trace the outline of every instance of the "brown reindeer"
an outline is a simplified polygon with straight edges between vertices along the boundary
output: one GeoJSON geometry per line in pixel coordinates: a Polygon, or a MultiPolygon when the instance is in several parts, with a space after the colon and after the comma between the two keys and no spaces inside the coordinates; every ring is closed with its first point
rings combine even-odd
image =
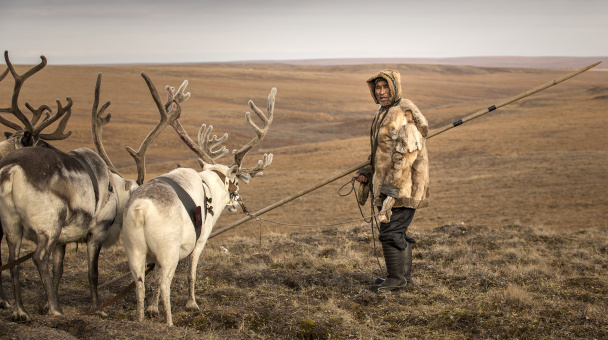
{"type": "MultiPolygon", "coordinates": [[[[57,112],[51,116],[52,110],[48,105],[42,105],[35,110],[27,101],[25,105],[30,111],[32,115],[32,120],[28,119],[19,106],[19,95],[23,85],[26,80],[41,70],[46,66],[47,62],[45,57],[41,55],[41,62],[20,75],[9,60],[8,51],[5,51],[4,56],[8,68],[0,75],[0,82],[10,73],[14,80],[14,86],[10,106],[5,108],[0,108],[0,124],[1,124],[17,132],[12,133],[4,132],[8,140],[0,142],[0,160],[13,151],[24,147],[37,146],[51,148],[53,147],[45,141],[60,140],[65,139],[70,136],[71,132],[64,132],[67,123],[70,117],[72,104],[72,100],[68,97],[66,106],[63,106],[59,100],[57,100],[57,112]],[[57,121],[59,120],[57,127],[52,133],[42,133],[45,128],[57,121]],[[4,117],[1,113],[10,113],[20,121],[22,126],[4,117]],[[46,114],[44,119],[36,126],[43,114],[46,114]]],[[[2,278],[0,272],[0,308],[10,308],[11,306],[6,297],[2,288],[2,278]]],[[[3,231],[0,223],[0,243],[3,238],[3,231]]],[[[1,257],[1,248],[0,251],[0,265],[2,264],[1,257]]]]}

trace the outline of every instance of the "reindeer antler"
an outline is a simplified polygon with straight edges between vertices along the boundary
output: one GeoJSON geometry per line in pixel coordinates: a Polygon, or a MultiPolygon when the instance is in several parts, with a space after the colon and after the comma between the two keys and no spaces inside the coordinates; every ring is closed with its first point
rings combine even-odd
{"type": "Polygon", "coordinates": [[[0,81],[2,81],[8,74],[9,70],[8,68],[1,74],[0,75],[0,81]]]}
{"type": "MultiPolygon", "coordinates": [[[[203,124],[199,130],[198,135],[198,143],[196,143],[192,140],[179,121],[180,120],[175,120],[171,125],[185,144],[200,158],[207,163],[215,164],[215,161],[228,153],[228,149],[223,146],[218,150],[213,150],[219,146],[228,138],[228,134],[226,133],[221,137],[219,138],[215,135],[209,137],[213,128],[211,125],[207,128],[206,124],[203,124]]],[[[190,97],[190,93],[185,93],[185,88],[188,84],[186,80],[174,94],[174,87],[167,87],[167,101],[165,104],[165,109],[173,101],[180,103],[186,100],[190,97]]]]}
{"type": "Polygon", "coordinates": [[[17,119],[23,123],[23,127],[1,116],[0,117],[0,123],[16,131],[23,130],[29,131],[33,135],[34,139],[57,140],[67,139],[71,134],[71,131],[64,132],[71,114],[71,108],[73,103],[70,97],[66,98],[68,103],[64,108],[57,99],[57,104],[58,108],[57,113],[51,116],[52,109],[46,105],[42,105],[36,109],[26,102],[25,106],[33,113],[31,122],[23,113],[19,107],[18,100],[21,89],[25,81],[30,77],[45,67],[47,63],[46,57],[41,56],[41,62],[21,75],[17,73],[8,56],[8,51],[5,51],[4,55],[7,65],[7,69],[0,76],[0,80],[4,79],[10,71],[15,81],[10,108],[0,108],[0,112],[12,113],[17,119]],[[41,133],[41,131],[56,121],[62,118],[54,132],[46,134],[41,133]],[[38,126],[34,127],[40,118],[46,112],[46,116],[38,126]]]}
{"type": "Polygon", "coordinates": [[[209,137],[213,128],[211,125],[207,128],[206,124],[202,124],[198,134],[198,143],[196,143],[192,140],[178,120],[176,120],[171,125],[185,144],[201,159],[206,163],[215,164],[217,159],[221,158],[229,152],[227,148],[223,146],[218,150],[213,150],[219,146],[228,138],[228,134],[226,133],[221,137],[219,138],[215,135],[209,137]]]}
{"type": "Polygon", "coordinates": [[[254,177],[267,167],[272,163],[273,154],[264,154],[263,159],[259,161],[257,165],[253,168],[242,168],[242,163],[245,156],[251,149],[261,142],[266,135],[273,120],[276,93],[277,89],[273,88],[268,96],[267,109],[267,115],[265,115],[250,99],[249,104],[250,107],[262,121],[264,125],[263,128],[259,128],[256,123],[252,121],[250,112],[246,112],[245,117],[248,123],[256,133],[256,136],[239,150],[233,150],[233,158],[234,160],[232,166],[236,165],[239,169],[238,173],[242,175],[254,177]]]}
{"type": "Polygon", "coordinates": [[[102,130],[104,125],[108,124],[111,118],[111,113],[109,113],[104,117],[102,116],[105,111],[110,105],[110,101],[108,101],[98,110],[102,73],[99,73],[97,79],[95,90],[95,95],[92,110],[91,126],[93,141],[97,152],[107,165],[111,172],[123,177],[112,163],[107,154],[103,145],[102,130]]]}
{"type": "Polygon", "coordinates": [[[158,93],[154,85],[150,79],[145,73],[140,73],[146,82],[160,114],[160,121],[148,135],[142,143],[137,152],[128,146],[126,148],[136,162],[138,173],[137,184],[142,185],[145,177],[145,155],[149,146],[158,136],[166,126],[173,124],[179,117],[181,113],[181,108],[180,103],[188,99],[189,97],[189,93],[185,94],[183,92],[187,85],[187,81],[184,81],[177,94],[175,93],[173,87],[167,86],[166,89],[168,96],[173,100],[168,100],[165,105],[162,104],[158,93]]]}

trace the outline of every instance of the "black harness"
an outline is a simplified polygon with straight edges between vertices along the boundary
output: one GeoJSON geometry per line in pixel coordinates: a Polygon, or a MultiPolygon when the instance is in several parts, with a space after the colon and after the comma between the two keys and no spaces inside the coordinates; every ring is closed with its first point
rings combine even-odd
{"type": "MultiPolygon", "coordinates": [[[[188,213],[192,221],[196,228],[201,228],[202,222],[201,207],[196,205],[196,204],[192,198],[180,185],[170,178],[161,176],[152,180],[158,180],[170,185],[176,193],[182,204],[188,213]]],[[[212,201],[212,197],[207,197],[204,190],[203,196],[204,204],[204,211],[205,217],[207,214],[214,215],[213,208],[211,205],[212,201]]],[[[233,183],[229,181],[229,192],[231,196],[236,196],[236,192],[239,188],[233,183]]],[[[221,172],[213,170],[224,183],[226,180],[226,176],[221,172]]],[[[202,185],[206,185],[204,181],[202,185]]]]}
{"type": "MultiPolygon", "coordinates": [[[[188,213],[189,216],[196,228],[200,228],[202,225],[201,207],[196,205],[196,204],[189,194],[177,183],[173,180],[167,177],[160,176],[152,180],[158,180],[168,184],[172,187],[188,213]]],[[[205,215],[207,212],[207,206],[205,206],[205,215]]],[[[204,194],[205,202],[207,200],[204,194]]],[[[208,199],[211,201],[211,198],[208,199]]],[[[210,213],[213,215],[213,212],[210,213]]]]}

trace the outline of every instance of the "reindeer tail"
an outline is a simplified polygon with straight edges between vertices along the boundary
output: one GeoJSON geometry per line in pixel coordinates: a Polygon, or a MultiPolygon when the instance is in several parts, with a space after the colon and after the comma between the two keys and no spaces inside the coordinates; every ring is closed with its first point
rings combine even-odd
{"type": "Polygon", "coordinates": [[[123,215],[124,219],[117,225],[122,226],[121,231],[128,234],[131,238],[135,238],[139,239],[143,242],[145,240],[144,231],[145,216],[146,216],[145,208],[143,207],[141,202],[136,202],[131,205],[126,207],[123,215]]]}

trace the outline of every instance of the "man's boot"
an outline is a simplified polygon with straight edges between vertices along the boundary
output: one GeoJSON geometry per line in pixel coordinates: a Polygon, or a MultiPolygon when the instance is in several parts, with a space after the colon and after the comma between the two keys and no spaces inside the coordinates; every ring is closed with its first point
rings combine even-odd
{"type": "MultiPolygon", "coordinates": [[[[412,244],[408,243],[406,248],[403,254],[404,255],[404,259],[403,263],[404,263],[405,280],[406,280],[408,285],[412,286],[416,286],[411,277],[412,257],[412,244]]],[[[385,278],[376,278],[374,282],[374,285],[378,285],[382,284],[385,280],[385,278]]]]}
{"type": "Polygon", "coordinates": [[[414,282],[411,277],[412,261],[412,244],[408,242],[407,247],[404,251],[404,275],[408,285],[411,286],[417,286],[414,282]]]}
{"type": "Polygon", "coordinates": [[[371,286],[371,290],[375,292],[395,291],[401,289],[407,289],[407,282],[404,277],[405,275],[405,268],[404,264],[405,256],[405,250],[399,250],[399,249],[387,244],[382,245],[388,276],[381,284],[371,286]]]}

